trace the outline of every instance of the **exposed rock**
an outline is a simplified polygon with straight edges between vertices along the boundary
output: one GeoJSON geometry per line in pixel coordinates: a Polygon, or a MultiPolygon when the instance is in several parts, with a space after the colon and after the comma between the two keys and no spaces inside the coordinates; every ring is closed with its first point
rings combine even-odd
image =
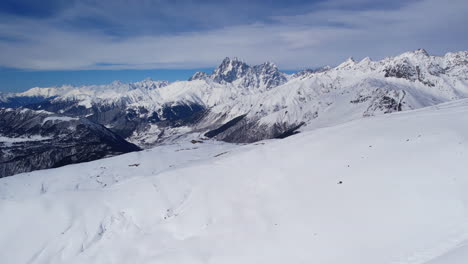
{"type": "Polygon", "coordinates": [[[53,168],[75,163],[83,162],[140,150],[137,146],[129,143],[103,126],[84,119],[61,116],[44,111],[36,111],[25,109],[7,109],[1,108],[0,113],[0,177],[41,169],[53,168]]]}

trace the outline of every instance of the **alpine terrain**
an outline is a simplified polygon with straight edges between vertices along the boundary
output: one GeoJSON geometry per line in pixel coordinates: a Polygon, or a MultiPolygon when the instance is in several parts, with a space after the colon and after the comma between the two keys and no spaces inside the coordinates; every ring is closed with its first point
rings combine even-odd
{"type": "Polygon", "coordinates": [[[468,97],[468,51],[449,53],[442,57],[430,56],[423,48],[379,61],[372,61],[369,57],[357,62],[351,58],[336,67],[326,67],[314,70],[306,70],[290,75],[280,72],[273,63],[250,66],[236,58],[226,58],[210,75],[199,71],[188,80],[171,83],[149,79],[139,82],[126,84],[117,81],[112,84],[74,87],[68,86],[45,88],[33,88],[23,93],[5,94],[0,97],[0,107],[24,107],[35,110],[44,110],[66,116],[84,118],[102,125],[131,142],[145,148],[191,133],[228,142],[245,143],[266,139],[287,136],[299,129],[323,127],[363,117],[419,108],[468,97]]]}
{"type": "MultiPolygon", "coordinates": [[[[79,164],[21,174],[0,179],[0,259],[2,263],[166,263],[245,263],[416,264],[465,264],[468,256],[468,98],[419,109],[376,116],[369,115],[386,112],[402,110],[424,106],[423,99],[446,100],[463,95],[463,79],[425,76],[422,80],[432,82],[434,86],[411,80],[392,77],[380,89],[370,85],[380,79],[353,80],[356,86],[344,86],[361,91],[360,98],[343,88],[316,88],[310,86],[294,89],[294,83],[314,83],[318,81],[317,73],[309,73],[276,88],[261,87],[274,99],[264,101],[267,111],[256,117],[260,123],[288,117],[299,116],[300,105],[288,105],[288,110],[270,111],[269,107],[288,87],[292,93],[283,103],[296,102],[297,91],[312,90],[307,100],[317,100],[319,94],[325,94],[324,100],[331,100],[333,94],[343,102],[343,110],[336,102],[320,110],[317,117],[303,120],[302,132],[281,140],[270,139],[244,145],[227,143],[211,139],[199,140],[196,134],[146,150],[79,164]],[[336,111],[353,110],[348,119],[364,114],[369,117],[347,122],[336,120],[342,124],[315,129],[336,111]],[[446,86],[437,86],[443,79],[446,86]]],[[[46,124],[65,118],[21,109],[46,124]]],[[[254,118],[248,112],[242,120],[212,138],[225,138],[230,129],[249,124],[254,118]]],[[[209,110],[199,123],[215,115],[215,110],[209,110]]],[[[338,68],[329,73],[340,75],[349,70],[338,68]]],[[[244,87],[245,98],[253,98],[244,87]]],[[[213,83],[217,90],[227,88],[213,83]]],[[[87,123],[80,119],[75,126],[87,123]]],[[[83,133],[96,128],[90,125],[83,133]]],[[[201,87],[203,80],[193,83],[201,87]]],[[[41,140],[32,134],[30,139],[41,140]]],[[[254,139],[250,136],[235,139],[254,139]]]]}
{"type": "Polygon", "coordinates": [[[26,92],[0,95],[0,107],[9,108],[0,111],[3,122],[9,125],[0,128],[0,142],[3,146],[0,155],[0,177],[33,170],[53,167],[95,159],[136,150],[150,147],[177,141],[185,137],[208,138],[234,143],[250,143],[265,139],[283,138],[301,131],[325,127],[364,117],[420,108],[468,97],[468,51],[449,53],[444,56],[431,56],[423,49],[413,51],[378,61],[366,58],[358,62],[351,58],[336,67],[325,67],[314,70],[306,70],[290,75],[280,72],[275,64],[267,62],[253,67],[236,58],[227,58],[210,74],[202,72],[195,73],[188,81],[167,82],[148,79],[134,83],[123,83],[116,81],[108,85],[70,86],[31,89],[26,92]],[[44,122],[46,113],[55,115],[57,120],[75,123],[72,127],[66,123],[44,122]],[[51,138],[61,144],[52,144],[44,138],[51,138]],[[77,130],[73,129],[77,123],[84,124],[77,130]],[[38,115],[37,122],[30,120],[33,115],[38,115]]]}

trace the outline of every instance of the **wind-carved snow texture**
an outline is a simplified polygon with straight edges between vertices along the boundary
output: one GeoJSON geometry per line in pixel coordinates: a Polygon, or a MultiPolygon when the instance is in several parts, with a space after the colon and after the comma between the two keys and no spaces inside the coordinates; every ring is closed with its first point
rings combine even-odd
{"type": "Polygon", "coordinates": [[[427,264],[464,264],[468,258],[468,178],[466,161],[468,157],[468,98],[421,109],[370,117],[301,133],[282,140],[268,140],[244,145],[191,138],[141,151],[95,161],[17,175],[0,179],[0,260],[8,264],[77,263],[178,263],[268,263],[427,264]]]}
{"type": "Polygon", "coordinates": [[[200,137],[213,135],[215,131],[224,130],[212,138],[232,142],[250,142],[292,134],[296,128],[300,131],[324,127],[360,118],[429,106],[468,96],[468,52],[464,51],[438,56],[431,56],[422,49],[373,62],[369,57],[357,62],[351,58],[336,67],[325,67],[314,70],[306,70],[290,75],[280,72],[275,64],[267,62],[253,67],[236,58],[227,58],[210,74],[198,72],[188,80],[171,83],[147,79],[141,82],[127,84],[116,82],[109,85],[69,86],[46,88],[34,88],[23,93],[1,95],[0,106],[23,106],[37,110],[45,110],[72,117],[82,117],[103,125],[124,138],[142,147],[150,147],[190,133],[198,133],[200,137]]]}

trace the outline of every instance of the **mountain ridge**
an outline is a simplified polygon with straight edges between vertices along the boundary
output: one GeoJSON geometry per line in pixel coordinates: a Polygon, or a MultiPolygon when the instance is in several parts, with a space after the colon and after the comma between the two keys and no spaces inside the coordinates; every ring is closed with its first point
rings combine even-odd
{"type": "Polygon", "coordinates": [[[7,100],[11,100],[15,106],[22,106],[37,110],[46,110],[68,116],[86,118],[103,125],[130,141],[144,148],[159,144],[188,133],[204,135],[229,123],[230,127],[217,134],[215,138],[232,142],[250,142],[279,136],[295,128],[312,129],[358,118],[418,108],[462,98],[468,97],[468,51],[447,53],[443,56],[430,56],[423,48],[376,61],[366,58],[359,61],[350,58],[336,67],[325,67],[314,70],[305,70],[291,75],[280,72],[275,64],[267,63],[251,66],[239,59],[226,57],[218,67],[210,74],[200,72],[195,74],[187,81],[168,82],[149,80],[127,84],[116,82],[109,85],[85,86],[63,86],[55,88],[33,88],[26,92],[3,96],[3,105],[8,106],[7,100]],[[236,118],[243,116],[242,120],[236,118]]]}

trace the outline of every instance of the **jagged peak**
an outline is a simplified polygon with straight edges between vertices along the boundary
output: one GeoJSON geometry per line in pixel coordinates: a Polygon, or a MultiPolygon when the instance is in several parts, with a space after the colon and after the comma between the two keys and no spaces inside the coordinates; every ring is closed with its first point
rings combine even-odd
{"type": "Polygon", "coordinates": [[[189,78],[188,81],[198,80],[202,80],[208,78],[208,74],[204,72],[198,71],[189,78]]]}
{"type": "Polygon", "coordinates": [[[261,66],[273,68],[278,68],[276,64],[272,62],[269,61],[265,62],[259,65],[261,66]]]}
{"type": "Polygon", "coordinates": [[[222,62],[216,69],[215,71],[219,69],[232,69],[234,66],[235,64],[237,67],[246,66],[248,65],[242,60],[236,57],[230,58],[231,57],[226,57],[222,62]]]}
{"type": "Polygon", "coordinates": [[[356,63],[355,59],[353,57],[349,57],[347,60],[340,64],[337,68],[343,68],[347,67],[354,66],[356,63]]]}
{"type": "Polygon", "coordinates": [[[418,54],[426,56],[429,56],[429,54],[425,49],[421,48],[418,49],[412,52],[415,54],[418,54]]]}
{"type": "Polygon", "coordinates": [[[271,62],[264,62],[264,63],[257,65],[253,66],[253,69],[256,71],[276,72],[279,72],[277,65],[271,62]]]}
{"type": "Polygon", "coordinates": [[[430,56],[426,50],[422,49],[417,49],[415,50],[406,52],[401,54],[402,55],[397,56],[398,59],[398,57],[403,58],[410,58],[414,57],[419,58],[425,58],[430,56]]]}
{"type": "Polygon", "coordinates": [[[225,57],[222,62],[222,64],[234,62],[246,63],[241,59],[240,59],[237,57],[225,57]]]}
{"type": "Polygon", "coordinates": [[[372,59],[370,57],[366,57],[362,59],[359,63],[365,63],[372,62],[372,59]]]}
{"type": "Polygon", "coordinates": [[[244,62],[236,57],[232,59],[228,57],[226,57],[221,64],[216,68],[211,76],[217,82],[225,81],[226,82],[231,82],[244,75],[250,67],[244,62]]]}
{"type": "Polygon", "coordinates": [[[119,86],[123,84],[124,83],[119,80],[115,80],[110,84],[112,85],[119,86]]]}

